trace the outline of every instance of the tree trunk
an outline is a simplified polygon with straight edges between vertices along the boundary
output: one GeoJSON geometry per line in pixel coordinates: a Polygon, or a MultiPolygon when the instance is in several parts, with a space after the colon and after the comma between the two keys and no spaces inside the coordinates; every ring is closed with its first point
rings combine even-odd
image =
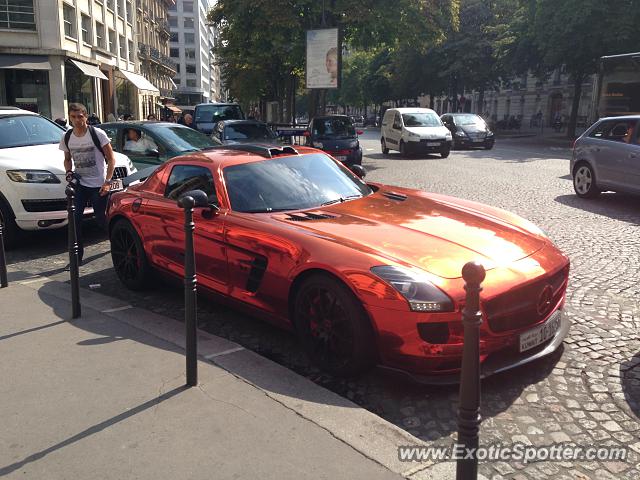
{"type": "Polygon", "coordinates": [[[584,80],[584,74],[581,72],[579,72],[574,75],[574,91],[573,96],[572,107],[570,117],[567,127],[567,137],[570,139],[574,139],[575,135],[577,119],[583,80],[584,80]]]}
{"type": "Polygon", "coordinates": [[[477,108],[477,112],[475,112],[482,116],[485,112],[484,111],[484,92],[485,94],[484,88],[480,88],[479,90],[477,108]]]}
{"type": "Polygon", "coordinates": [[[435,104],[435,100],[434,95],[433,93],[429,93],[429,107],[430,109],[434,109],[435,104]]]}

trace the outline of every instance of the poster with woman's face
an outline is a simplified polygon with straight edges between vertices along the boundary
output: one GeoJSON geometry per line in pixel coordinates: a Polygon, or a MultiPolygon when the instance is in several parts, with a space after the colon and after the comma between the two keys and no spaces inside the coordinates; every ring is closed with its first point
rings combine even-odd
{"type": "Polygon", "coordinates": [[[310,89],[315,88],[337,88],[340,70],[339,59],[339,37],[337,28],[327,29],[311,30],[307,31],[306,79],[306,88],[310,89]]]}

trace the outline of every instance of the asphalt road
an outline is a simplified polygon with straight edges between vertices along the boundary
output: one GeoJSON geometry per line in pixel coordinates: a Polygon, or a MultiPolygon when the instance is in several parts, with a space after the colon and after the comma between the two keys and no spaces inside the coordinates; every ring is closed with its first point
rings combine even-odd
{"type": "MultiPolygon", "coordinates": [[[[542,143],[536,138],[498,139],[492,151],[453,151],[447,160],[435,155],[403,159],[398,153],[381,154],[378,131],[368,129],[361,139],[365,155],[364,162],[369,180],[462,197],[510,210],[538,224],[573,261],[566,310],[574,324],[562,351],[551,357],[483,381],[481,440],[483,444],[520,442],[540,445],[568,441],[587,446],[605,444],[630,447],[627,462],[590,461],[528,464],[502,462],[482,463],[480,471],[489,477],[525,479],[556,478],[640,479],[640,422],[640,342],[638,338],[639,319],[640,203],[636,197],[609,193],[595,200],[579,200],[573,193],[568,170],[570,151],[562,142],[542,143]]],[[[376,370],[360,378],[347,380],[328,376],[311,366],[292,335],[204,299],[199,301],[200,328],[237,342],[300,373],[424,439],[448,446],[455,437],[457,389],[416,386],[376,370]]],[[[132,304],[179,319],[183,318],[181,286],[159,282],[150,290],[140,294],[123,289],[112,270],[108,244],[95,228],[87,232],[86,264],[81,268],[81,286],[98,285],[99,292],[126,300],[132,304]]],[[[65,278],[61,270],[67,262],[65,232],[46,232],[28,236],[21,249],[7,253],[12,269],[65,278]]]]}

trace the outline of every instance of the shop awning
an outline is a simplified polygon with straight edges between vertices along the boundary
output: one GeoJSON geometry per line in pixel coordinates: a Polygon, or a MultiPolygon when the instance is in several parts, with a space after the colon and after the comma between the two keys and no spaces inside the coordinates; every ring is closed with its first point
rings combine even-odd
{"type": "Polygon", "coordinates": [[[182,112],[183,111],[179,108],[172,105],[166,105],[165,107],[172,111],[173,112],[178,114],[182,112]]]}
{"type": "Polygon", "coordinates": [[[16,69],[39,70],[52,70],[47,56],[21,55],[8,55],[0,55],[0,69],[16,69]]]}
{"type": "Polygon", "coordinates": [[[149,91],[159,95],[159,90],[150,82],[144,77],[138,74],[124,70],[119,71],[132,83],[140,90],[149,91]]]}
{"type": "Polygon", "coordinates": [[[94,77],[105,80],[109,80],[100,70],[97,66],[92,65],[82,62],[71,59],[69,60],[85,74],[85,75],[94,77]]]}

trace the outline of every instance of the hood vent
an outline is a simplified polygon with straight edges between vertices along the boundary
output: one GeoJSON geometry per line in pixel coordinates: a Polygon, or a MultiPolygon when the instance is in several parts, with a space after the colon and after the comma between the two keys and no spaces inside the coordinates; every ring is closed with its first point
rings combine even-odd
{"type": "Polygon", "coordinates": [[[382,195],[390,199],[398,201],[405,201],[407,198],[407,196],[403,194],[392,192],[383,192],[382,195]]]}
{"type": "Polygon", "coordinates": [[[330,219],[337,218],[333,215],[327,214],[321,214],[309,212],[305,212],[300,214],[291,214],[285,219],[292,221],[306,221],[319,220],[330,219]]]}

